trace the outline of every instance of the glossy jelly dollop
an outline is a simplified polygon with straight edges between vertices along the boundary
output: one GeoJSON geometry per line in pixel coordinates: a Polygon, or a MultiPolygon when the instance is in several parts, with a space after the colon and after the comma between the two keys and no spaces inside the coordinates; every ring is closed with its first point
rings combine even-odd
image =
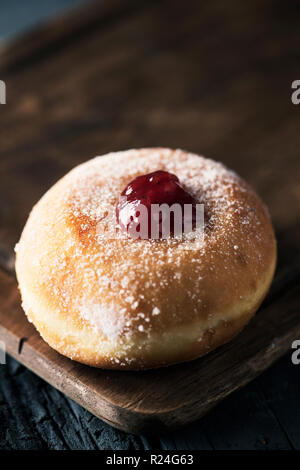
{"type": "Polygon", "coordinates": [[[162,213],[158,216],[153,213],[152,206],[166,204],[170,207],[175,204],[179,204],[182,210],[182,219],[175,224],[175,217],[179,216],[170,211],[169,227],[169,235],[173,237],[179,225],[183,231],[183,216],[186,205],[191,205],[191,210],[192,228],[195,224],[195,207],[197,202],[193,196],[187,192],[181,184],[177,176],[166,171],[161,170],[137,177],[128,184],[122,192],[116,207],[116,216],[119,226],[123,232],[127,233],[129,237],[149,239],[154,238],[164,238],[165,232],[163,228],[162,213]]]}

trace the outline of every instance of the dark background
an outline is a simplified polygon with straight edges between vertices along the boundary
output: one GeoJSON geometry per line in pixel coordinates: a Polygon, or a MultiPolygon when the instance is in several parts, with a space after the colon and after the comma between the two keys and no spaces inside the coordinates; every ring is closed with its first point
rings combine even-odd
{"type": "MultiPolygon", "coordinates": [[[[0,449],[184,449],[300,449],[300,367],[292,365],[289,354],[240,391],[234,393],[201,420],[187,427],[163,436],[147,437],[130,435],[112,428],[98,419],[34,375],[9,357],[7,364],[0,366],[0,449]]],[[[4,40],[13,39],[15,35],[68,7],[78,4],[81,0],[57,0],[53,1],[23,0],[2,1],[0,5],[0,37],[4,40]]],[[[276,61],[272,71],[272,58],[277,52],[277,43],[264,41],[264,45],[268,44],[270,61],[267,67],[257,51],[253,56],[248,50],[245,60],[245,64],[252,60],[254,69],[269,75],[265,83],[271,90],[275,83],[280,84],[277,89],[286,94],[283,100],[290,101],[290,81],[299,78],[290,65],[295,59],[286,52],[281,61],[276,61]],[[281,72],[288,64],[290,72],[289,79],[282,87],[281,72]]],[[[226,108],[226,93],[222,95],[219,91],[226,86],[232,95],[226,75],[221,74],[219,64],[214,64],[216,77],[215,94],[220,96],[226,108]]],[[[278,26],[278,41],[286,42],[284,32],[289,33],[289,21],[296,32],[293,16],[285,10],[282,21],[285,27],[278,26]]],[[[250,173],[252,153],[247,153],[247,132],[242,130],[245,153],[244,174],[250,173]]],[[[273,109],[274,120],[264,123],[265,127],[276,126],[276,107],[270,98],[266,87],[266,105],[273,109]]],[[[261,8],[261,24],[266,19],[265,36],[269,34],[269,26],[272,9],[261,8]]],[[[261,191],[266,181],[272,184],[272,168],[269,163],[260,179],[261,191]]],[[[255,100],[255,86],[257,75],[248,78],[251,85],[245,88],[245,93],[250,92],[255,100]]],[[[274,2],[275,25],[280,25],[279,2],[274,2]]],[[[199,97],[205,90],[198,89],[195,81],[191,97],[199,97]]],[[[218,35],[218,20],[214,29],[207,36],[218,35]]],[[[214,148],[208,137],[206,144],[208,152],[214,148]]],[[[242,138],[238,125],[236,131],[237,142],[242,138]]],[[[213,141],[213,127],[207,127],[213,141]]],[[[275,218],[279,219],[279,213],[274,207],[275,218]]],[[[249,146],[251,138],[256,138],[255,131],[249,138],[249,146]]],[[[280,192],[283,188],[275,187],[273,191],[280,192]]],[[[234,17],[229,17],[226,21],[235,21],[234,17]]],[[[235,68],[233,56],[231,68],[235,68]]],[[[220,132],[216,123],[215,132],[220,132]]],[[[258,33],[264,35],[262,27],[258,33]]],[[[214,48],[210,52],[213,60],[214,48]]],[[[259,100],[264,99],[260,91],[259,100]]],[[[139,83],[135,84],[140,93],[139,83]]],[[[210,17],[210,25],[215,22],[210,17]]],[[[220,115],[220,123],[225,118],[220,115]]],[[[240,70],[243,75],[243,63],[240,70]]],[[[165,127],[168,133],[168,126],[163,123],[165,127]]],[[[295,132],[300,132],[297,125],[295,132]]],[[[265,157],[260,153],[260,160],[265,157]]],[[[289,51],[288,44],[284,50],[289,51]]]]}
{"type": "Polygon", "coordinates": [[[0,5],[0,40],[4,40],[11,39],[15,36],[28,31],[31,27],[35,27],[42,21],[50,18],[56,15],[66,12],[70,8],[83,4],[86,0],[25,0],[1,0],[0,5]]]}

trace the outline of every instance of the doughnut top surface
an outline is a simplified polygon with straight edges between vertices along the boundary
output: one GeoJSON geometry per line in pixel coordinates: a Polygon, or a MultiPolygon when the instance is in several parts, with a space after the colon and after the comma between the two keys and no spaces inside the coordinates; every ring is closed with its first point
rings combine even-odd
{"type": "Polygon", "coordinates": [[[154,342],[168,344],[174,331],[176,338],[187,335],[185,328],[190,326],[194,333],[192,343],[201,342],[204,331],[214,330],[220,322],[227,322],[238,316],[239,309],[259,303],[273,275],[276,256],[276,248],[273,230],[267,210],[253,190],[233,172],[216,162],[181,150],[154,148],[118,152],[95,158],[75,168],[48,191],[33,209],[17,247],[17,273],[22,293],[24,309],[50,344],[64,354],[86,363],[108,367],[137,367],[168,363],[168,351],[159,359],[164,353],[154,350],[154,342]],[[176,175],[188,193],[205,207],[206,219],[204,233],[197,233],[179,240],[174,238],[159,240],[131,240],[121,231],[116,239],[107,235],[105,228],[99,232],[99,226],[108,214],[114,214],[119,195],[130,181],[137,177],[159,170],[164,170],[176,175]],[[83,331],[97,350],[84,352],[76,339],[83,331]],[[46,313],[39,323],[37,309],[46,313]],[[65,325],[58,333],[54,331],[59,322],[65,325]],[[49,320],[53,318],[53,326],[49,327],[49,320]]]}

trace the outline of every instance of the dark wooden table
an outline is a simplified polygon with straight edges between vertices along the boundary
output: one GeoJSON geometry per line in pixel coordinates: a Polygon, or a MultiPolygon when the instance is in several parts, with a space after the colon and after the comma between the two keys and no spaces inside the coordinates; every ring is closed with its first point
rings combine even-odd
{"type": "MultiPolygon", "coordinates": [[[[55,20],[4,47],[0,56],[0,78],[7,83],[7,104],[0,107],[0,262],[1,270],[13,277],[13,248],[32,205],[57,179],[75,165],[95,155],[118,149],[155,145],[185,148],[222,161],[237,171],[256,188],[270,208],[279,241],[280,296],[296,288],[300,281],[299,215],[300,207],[299,108],[291,103],[291,82],[300,78],[299,47],[299,4],[294,0],[285,5],[280,1],[226,2],[170,1],[111,0],[96,3],[72,14],[55,20]]],[[[111,449],[283,449],[300,448],[299,368],[291,363],[291,352],[248,386],[235,393],[198,422],[167,435],[149,438],[132,436],[111,428],[42,381],[11,358],[0,370],[0,448],[111,449]]]]}

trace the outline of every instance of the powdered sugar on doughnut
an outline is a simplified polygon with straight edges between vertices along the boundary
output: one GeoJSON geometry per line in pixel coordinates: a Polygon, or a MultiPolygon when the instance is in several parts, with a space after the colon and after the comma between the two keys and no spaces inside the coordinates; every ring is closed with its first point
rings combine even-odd
{"type": "Polygon", "coordinates": [[[203,329],[209,322],[210,312],[219,300],[224,303],[236,293],[238,299],[247,295],[248,286],[241,281],[245,269],[252,270],[254,283],[264,268],[263,254],[265,249],[264,224],[268,216],[254,192],[234,173],[219,163],[184,151],[157,148],[119,152],[97,157],[75,168],[52,189],[51,197],[47,195],[40,201],[39,206],[55,201],[55,207],[49,208],[53,213],[53,219],[40,221],[40,214],[32,212],[30,230],[26,236],[36,248],[30,261],[35,266],[39,266],[39,277],[36,281],[37,285],[42,286],[68,316],[75,312],[87,326],[97,330],[105,341],[121,341],[126,348],[126,338],[134,334],[145,338],[154,330],[166,330],[170,324],[174,326],[195,321],[203,322],[203,329]],[[189,193],[204,205],[207,216],[204,234],[192,238],[157,240],[131,240],[124,234],[118,239],[99,239],[96,228],[108,213],[114,213],[120,193],[134,177],[163,169],[176,175],[189,193]],[[49,231],[49,235],[61,238],[60,242],[51,241],[50,248],[39,242],[39,238],[49,231]],[[209,285],[214,285],[218,296],[207,296],[209,285]],[[51,266],[48,261],[50,252],[51,266]]]}

